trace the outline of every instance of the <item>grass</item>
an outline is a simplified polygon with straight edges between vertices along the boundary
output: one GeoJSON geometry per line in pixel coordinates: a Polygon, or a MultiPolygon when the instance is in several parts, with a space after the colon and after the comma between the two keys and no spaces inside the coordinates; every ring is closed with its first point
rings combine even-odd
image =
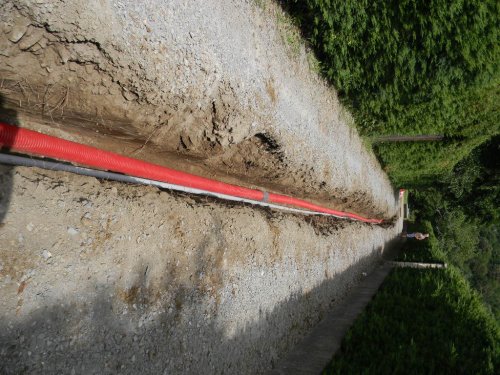
{"type": "Polygon", "coordinates": [[[301,35],[300,30],[296,24],[293,18],[278,7],[275,12],[276,16],[277,25],[283,40],[290,50],[293,56],[299,56],[301,48],[304,44],[301,35]]]}
{"type": "MultiPolygon", "coordinates": [[[[325,369],[324,374],[479,374],[496,374],[499,367],[500,351],[500,332],[492,315],[485,307],[476,291],[473,290],[457,268],[452,266],[446,269],[419,270],[415,269],[394,269],[386,279],[379,291],[345,336],[340,349],[325,369]]],[[[444,261],[444,255],[440,250],[429,223],[425,222],[414,226],[411,230],[428,231],[431,235],[429,241],[418,241],[408,242],[407,251],[400,255],[400,259],[411,261],[444,261]]]]}
{"type": "Polygon", "coordinates": [[[268,1],[268,0],[254,0],[255,5],[265,11],[266,9],[267,11],[268,1]]]}
{"type": "Polygon", "coordinates": [[[386,279],[381,289],[362,315],[358,318],[345,337],[340,350],[322,373],[329,374],[495,374],[499,364],[499,332],[491,316],[485,309],[478,296],[455,269],[420,270],[412,269],[394,269],[386,279]]]}
{"type": "Polygon", "coordinates": [[[407,239],[397,257],[396,258],[397,261],[417,262],[444,263],[446,259],[445,255],[439,250],[438,241],[435,236],[430,222],[425,221],[422,223],[408,223],[407,233],[414,232],[429,233],[430,235],[429,239],[424,241],[420,241],[413,239],[407,239]]]}
{"type": "Polygon", "coordinates": [[[320,75],[322,71],[322,65],[320,61],[316,56],[312,50],[308,48],[306,48],[306,50],[307,58],[310,70],[312,71],[318,75],[320,75]]]}
{"type": "Polygon", "coordinates": [[[276,22],[281,38],[291,57],[296,58],[300,56],[302,50],[305,51],[306,57],[310,70],[318,75],[321,75],[322,69],[322,63],[316,56],[309,44],[309,42],[302,36],[302,32],[297,18],[292,16],[284,10],[272,0],[254,0],[254,4],[265,12],[275,17],[276,22]]]}
{"type": "Polygon", "coordinates": [[[434,182],[445,175],[449,174],[457,164],[473,151],[477,147],[489,139],[489,135],[467,139],[451,139],[438,142],[434,141],[430,142],[408,142],[378,143],[374,145],[374,149],[384,169],[388,174],[394,185],[400,187],[423,187],[432,186],[434,182]]]}
{"type": "Polygon", "coordinates": [[[413,242],[405,244],[399,255],[396,259],[397,261],[410,262],[438,263],[444,263],[444,259],[440,257],[437,257],[425,247],[419,246],[421,242],[413,241],[413,242]]]}

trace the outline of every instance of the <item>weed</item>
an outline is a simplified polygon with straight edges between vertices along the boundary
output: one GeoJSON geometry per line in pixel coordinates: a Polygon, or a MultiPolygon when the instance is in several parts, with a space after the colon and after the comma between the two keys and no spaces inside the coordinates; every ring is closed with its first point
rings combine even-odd
{"type": "Polygon", "coordinates": [[[288,47],[293,57],[296,57],[300,55],[301,48],[304,44],[301,34],[300,29],[297,27],[296,22],[293,17],[292,17],[286,13],[281,9],[277,7],[276,10],[276,19],[277,25],[281,35],[282,39],[288,47]]]}

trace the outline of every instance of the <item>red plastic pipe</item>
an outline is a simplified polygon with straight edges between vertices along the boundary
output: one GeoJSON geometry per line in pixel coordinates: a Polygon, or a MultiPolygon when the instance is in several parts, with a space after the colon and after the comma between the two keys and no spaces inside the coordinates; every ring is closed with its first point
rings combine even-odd
{"type": "Polygon", "coordinates": [[[124,156],[104,150],[17,127],[0,122],[0,147],[11,151],[61,160],[99,169],[122,173],[128,175],[214,192],[252,200],[265,201],[272,203],[289,205],[369,223],[381,224],[382,220],[367,218],[351,213],[338,211],[319,206],[306,201],[278,194],[266,193],[262,191],[238,186],[202,177],[124,156]]]}

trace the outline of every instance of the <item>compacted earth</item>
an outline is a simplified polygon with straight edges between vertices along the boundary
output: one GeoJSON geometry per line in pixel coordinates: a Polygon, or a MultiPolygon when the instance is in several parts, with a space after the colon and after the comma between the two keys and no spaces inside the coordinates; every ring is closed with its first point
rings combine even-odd
{"type": "Polygon", "coordinates": [[[387,225],[380,226],[319,216],[305,216],[146,187],[33,168],[0,166],[0,373],[262,373],[270,368],[379,261],[385,245],[401,230],[398,198],[373,154],[365,148],[354,127],[351,115],[340,105],[335,92],[315,74],[307,48],[290,40],[290,27],[282,10],[273,1],[134,1],[14,1],[0,0],[0,117],[2,121],[170,167],[232,183],[287,194],[338,209],[386,219],[387,225]]]}

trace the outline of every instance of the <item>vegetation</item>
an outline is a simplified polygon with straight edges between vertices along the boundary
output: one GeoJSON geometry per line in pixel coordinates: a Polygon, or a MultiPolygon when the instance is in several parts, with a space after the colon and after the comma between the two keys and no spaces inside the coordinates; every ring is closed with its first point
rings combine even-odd
{"type": "Polygon", "coordinates": [[[437,241],[431,224],[429,221],[425,221],[417,225],[409,225],[408,232],[416,232],[429,233],[430,237],[425,241],[408,241],[398,255],[396,259],[397,261],[416,262],[443,263],[445,262],[445,255],[434,250],[437,249],[437,241]]]}
{"type": "Polygon", "coordinates": [[[432,186],[436,180],[452,173],[454,167],[474,149],[488,139],[487,137],[475,137],[477,138],[458,140],[446,140],[442,142],[437,142],[379,143],[374,146],[374,150],[380,158],[386,172],[388,172],[392,181],[396,186],[415,187],[423,187],[432,186]]]}
{"type": "Polygon", "coordinates": [[[498,318],[498,297],[492,297],[499,292],[498,249],[494,227],[500,225],[500,147],[500,18],[500,6],[496,0],[430,0],[349,1],[335,0],[283,0],[284,5],[313,47],[321,63],[324,76],[331,81],[348,107],[352,110],[359,130],[365,138],[383,135],[444,135],[441,141],[373,143],[373,148],[395,186],[410,188],[412,212],[435,229],[439,244],[447,261],[456,266],[479,291],[498,318]]]}
{"type": "Polygon", "coordinates": [[[323,74],[337,89],[342,100],[352,112],[361,135],[370,143],[395,186],[409,188],[412,214],[419,219],[414,228],[432,233],[429,241],[412,243],[399,257],[403,260],[444,261],[452,265],[450,269],[428,271],[398,270],[393,273],[366,313],[349,333],[340,355],[329,369],[331,373],[401,372],[492,373],[499,357],[498,349],[500,314],[500,108],[500,5],[497,0],[389,0],[385,1],[303,0],[282,0],[283,4],[315,51],[323,74]],[[383,135],[403,136],[420,135],[441,135],[440,140],[412,142],[376,142],[383,135]],[[479,293],[472,291],[469,284],[479,293]]]}
{"type": "MultiPolygon", "coordinates": [[[[479,294],[468,283],[459,269],[452,265],[445,269],[394,269],[384,282],[381,288],[367,308],[357,319],[344,338],[340,349],[326,368],[323,374],[357,374],[361,373],[378,374],[392,373],[417,374],[429,373],[464,374],[496,374],[500,365],[500,329],[488,308],[484,304],[479,294]]],[[[431,222],[425,221],[410,225],[409,231],[424,231],[431,234],[427,241],[408,241],[405,245],[405,249],[399,256],[399,260],[416,261],[441,262],[448,259],[450,247],[446,242],[435,236],[431,222]]],[[[476,257],[473,266],[483,269],[483,276],[488,266],[476,257]]],[[[499,244],[500,234],[495,232],[495,242],[499,244]]],[[[496,254],[497,262],[500,254],[496,254]]],[[[485,250],[492,252],[491,248],[485,250]]]]}
{"type": "MultiPolygon", "coordinates": [[[[471,287],[459,269],[452,265],[446,269],[394,269],[384,282],[381,288],[367,308],[358,318],[345,336],[340,349],[325,370],[323,374],[349,374],[368,373],[372,374],[399,373],[496,374],[500,364],[500,330],[491,313],[484,304],[476,290],[471,287]]],[[[439,262],[447,259],[447,249],[443,249],[440,239],[435,236],[430,221],[425,221],[418,224],[411,224],[410,231],[418,230],[430,233],[429,241],[408,241],[398,260],[439,262]]],[[[484,268],[480,261],[475,266],[484,268]]],[[[497,233],[496,242],[500,239],[497,233]]]]}
{"type": "Polygon", "coordinates": [[[349,108],[353,111],[358,128],[363,136],[396,135],[445,135],[444,142],[401,144],[379,144],[376,149],[383,163],[396,184],[430,183],[432,179],[450,172],[456,164],[480,144],[500,133],[500,32],[500,7],[496,0],[431,0],[348,1],[336,0],[286,0],[284,4],[300,25],[304,34],[316,51],[322,65],[324,74],[334,85],[349,108]]]}
{"type": "Polygon", "coordinates": [[[499,365],[500,351],[499,345],[500,335],[498,328],[476,293],[455,269],[445,269],[422,270],[410,269],[396,269],[389,275],[373,300],[347,333],[339,351],[325,370],[323,374],[423,374],[434,373],[457,374],[494,374],[499,365]]]}
{"type": "Polygon", "coordinates": [[[454,265],[478,292],[486,304],[486,308],[493,313],[498,326],[500,326],[500,233],[499,229],[500,217],[500,187],[498,181],[500,177],[499,141],[498,136],[473,151],[455,166],[452,172],[434,181],[434,185],[411,190],[410,201],[415,216],[422,220],[421,224],[414,224],[413,229],[431,232],[431,238],[428,244],[412,243],[400,257],[406,260],[415,260],[420,253],[423,259],[443,260],[454,265]]]}
{"type": "Polygon", "coordinates": [[[494,98],[498,93],[498,73],[500,52],[498,23],[500,10],[495,0],[450,1],[446,0],[420,1],[416,0],[360,1],[325,0],[286,1],[291,13],[296,17],[324,64],[324,72],[355,111],[359,125],[363,131],[380,133],[431,134],[464,135],[496,132],[486,125],[492,125],[488,120],[473,124],[477,119],[491,115],[490,107],[499,115],[494,98]],[[471,106],[482,108],[478,111],[470,111],[471,106]]]}
{"type": "Polygon", "coordinates": [[[457,165],[453,172],[436,181],[432,187],[412,189],[410,201],[414,213],[420,220],[427,219],[429,225],[435,229],[438,245],[447,261],[458,267],[474,288],[478,290],[500,325],[500,233],[499,229],[500,217],[500,187],[498,181],[500,174],[499,143],[497,139],[492,140],[474,151],[457,165]]]}

